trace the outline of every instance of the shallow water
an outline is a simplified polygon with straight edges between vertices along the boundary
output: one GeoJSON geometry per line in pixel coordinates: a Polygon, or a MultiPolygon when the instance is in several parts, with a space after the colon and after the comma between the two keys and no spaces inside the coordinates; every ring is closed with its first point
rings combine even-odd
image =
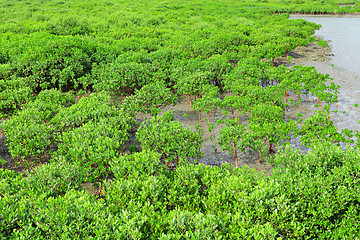
{"type": "MultiPolygon", "coordinates": [[[[347,73],[351,73],[360,76],[360,16],[293,16],[290,18],[302,18],[309,21],[317,23],[322,25],[321,29],[316,31],[315,36],[322,37],[326,40],[330,40],[329,44],[334,55],[334,57],[328,62],[334,65],[347,73]]],[[[360,86],[360,81],[358,85],[360,86]]]]}
{"type": "MultiPolygon", "coordinates": [[[[339,101],[338,107],[332,106],[331,108],[332,112],[331,116],[338,128],[342,129],[346,128],[360,131],[360,107],[355,107],[354,104],[360,104],[360,16],[291,16],[291,18],[302,18],[322,25],[321,29],[316,31],[315,36],[322,37],[326,40],[330,40],[329,44],[331,49],[330,59],[324,62],[313,60],[317,58],[298,59],[294,62],[306,66],[315,66],[319,72],[324,74],[328,73],[335,83],[341,86],[338,97],[339,101]],[[338,110],[340,114],[335,114],[333,110],[338,110]]],[[[305,107],[305,110],[311,111],[312,110],[305,107]]]]}

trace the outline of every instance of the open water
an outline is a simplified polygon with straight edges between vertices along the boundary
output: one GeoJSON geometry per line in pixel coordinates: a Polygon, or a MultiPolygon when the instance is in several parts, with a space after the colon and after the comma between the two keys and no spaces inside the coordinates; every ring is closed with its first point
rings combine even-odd
{"type": "Polygon", "coordinates": [[[322,16],[318,17],[312,16],[294,16],[291,18],[298,18],[300,17],[306,20],[317,23],[322,25],[321,29],[316,31],[315,35],[322,37],[326,40],[330,40],[329,45],[331,46],[332,52],[335,56],[328,63],[333,64],[337,67],[340,68],[344,71],[353,73],[359,76],[360,74],[360,16],[322,16]]]}

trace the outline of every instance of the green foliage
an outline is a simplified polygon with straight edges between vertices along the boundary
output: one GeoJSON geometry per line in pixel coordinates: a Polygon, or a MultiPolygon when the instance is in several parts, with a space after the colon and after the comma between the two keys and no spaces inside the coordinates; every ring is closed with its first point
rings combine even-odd
{"type": "Polygon", "coordinates": [[[5,114],[11,114],[17,110],[21,110],[23,105],[33,99],[32,92],[33,94],[33,90],[28,80],[23,78],[14,78],[10,79],[6,79],[0,80],[0,100],[1,98],[0,107],[0,111],[5,114]]]}
{"type": "Polygon", "coordinates": [[[134,62],[124,63],[119,63],[115,60],[114,62],[94,69],[92,73],[97,81],[94,86],[97,91],[103,90],[116,93],[121,92],[128,92],[132,93],[136,89],[140,88],[145,85],[151,82],[153,72],[150,65],[146,63],[138,63],[134,62]]]}
{"type": "Polygon", "coordinates": [[[348,138],[340,133],[336,127],[331,119],[328,111],[317,111],[314,115],[310,116],[310,118],[305,120],[301,128],[300,134],[301,138],[300,139],[305,146],[309,146],[315,141],[328,141],[333,143],[338,144],[342,142],[349,142],[348,138]]]}
{"type": "Polygon", "coordinates": [[[226,89],[234,91],[233,88],[239,85],[250,85],[255,86],[260,84],[261,79],[266,78],[267,73],[267,69],[270,68],[268,64],[255,58],[249,58],[241,60],[237,63],[236,68],[232,71],[226,77],[226,81],[225,83],[226,89]]]}
{"type": "Polygon", "coordinates": [[[57,88],[66,90],[70,90],[79,86],[78,79],[91,71],[91,62],[95,61],[94,56],[96,53],[96,45],[90,41],[78,37],[64,36],[56,36],[45,33],[35,33],[28,36],[18,35],[8,35],[8,38],[2,38],[0,41],[4,46],[8,48],[9,62],[11,65],[11,70],[16,76],[29,78],[38,89],[44,89],[57,88]]]}
{"type": "Polygon", "coordinates": [[[50,123],[54,125],[58,129],[66,130],[74,128],[79,127],[83,124],[91,121],[96,122],[100,121],[102,119],[118,116],[119,114],[115,106],[111,102],[111,97],[105,93],[94,93],[87,97],[82,97],[78,103],[68,108],[64,108],[60,110],[58,114],[52,119],[50,123]]]}
{"type": "MultiPolygon", "coordinates": [[[[20,3],[12,4],[12,12],[4,5],[0,6],[5,17],[0,25],[0,29],[3,35],[0,39],[0,62],[6,70],[4,75],[30,78],[37,91],[54,87],[66,91],[83,89],[91,92],[104,90],[118,94],[131,93],[147,84],[163,81],[170,85],[179,87],[180,92],[194,92],[191,81],[202,81],[206,79],[223,87],[223,79],[232,69],[234,64],[239,66],[234,75],[247,71],[241,66],[243,61],[255,66],[267,64],[258,60],[265,58],[271,60],[299,45],[304,45],[308,37],[320,26],[300,19],[288,21],[287,14],[278,15],[273,12],[298,12],[296,3],[280,7],[278,3],[260,3],[268,9],[249,8],[245,3],[233,2],[233,10],[226,7],[222,1],[216,2],[201,0],[198,5],[186,2],[180,9],[174,1],[167,2],[165,8],[161,0],[144,7],[142,3],[136,3],[138,11],[134,12],[132,3],[125,1],[119,6],[115,3],[99,3],[87,2],[80,4],[66,2],[39,4],[37,2],[24,4],[20,3]],[[202,11],[202,16],[192,17],[191,11],[202,11]],[[234,12],[238,13],[235,17],[234,12]],[[217,19],[212,18],[216,15],[217,19]]],[[[335,6],[328,6],[324,9],[332,8],[331,12],[339,8],[335,6]]],[[[305,7],[310,12],[312,8],[305,7]]]]}
{"type": "Polygon", "coordinates": [[[324,49],[327,47],[329,47],[329,45],[327,41],[325,40],[319,40],[317,43],[317,45],[321,47],[322,51],[322,55],[324,56],[324,49]]]}
{"type": "Polygon", "coordinates": [[[0,199],[0,237],[5,238],[11,235],[15,229],[19,228],[22,221],[28,218],[27,217],[29,202],[23,200],[31,191],[26,179],[21,176],[22,175],[9,170],[0,169],[0,192],[1,190],[0,199]]]}
{"type": "Polygon", "coordinates": [[[290,135],[292,129],[288,129],[290,130],[284,132],[286,124],[284,121],[285,113],[280,107],[272,105],[264,104],[259,104],[254,106],[251,111],[249,128],[251,131],[251,137],[253,141],[252,148],[257,150],[260,154],[260,162],[262,160],[261,155],[265,155],[267,151],[271,151],[272,145],[286,138],[286,135],[290,135]],[[268,149],[264,148],[268,143],[269,145],[268,149]]]}
{"type": "Polygon", "coordinates": [[[324,101],[330,103],[337,102],[337,94],[340,87],[331,82],[328,74],[324,74],[318,73],[316,69],[312,66],[308,67],[297,65],[290,69],[283,66],[280,66],[276,68],[272,68],[270,72],[270,78],[274,79],[278,84],[275,89],[280,93],[285,95],[289,92],[293,92],[299,95],[303,93],[310,93],[316,96],[320,101],[324,101]]]}
{"type": "Polygon", "coordinates": [[[325,47],[329,47],[328,43],[326,42],[328,41],[323,40],[319,40],[317,44],[321,47],[324,48],[325,47]]]}
{"type": "Polygon", "coordinates": [[[278,123],[282,121],[284,119],[285,115],[284,111],[280,107],[267,104],[259,104],[254,106],[251,110],[250,120],[252,124],[254,124],[262,126],[268,123],[278,123]]]}
{"type": "Polygon", "coordinates": [[[36,168],[29,173],[28,178],[28,183],[33,187],[44,193],[49,197],[57,197],[64,194],[71,189],[81,190],[82,188],[81,184],[83,179],[84,179],[82,167],[74,164],[68,163],[63,159],[59,159],[59,161],[42,165],[36,168]]]}
{"type": "Polygon", "coordinates": [[[132,111],[145,113],[149,113],[154,116],[160,113],[159,107],[177,103],[176,102],[176,97],[169,88],[167,88],[163,82],[158,82],[152,83],[146,85],[139,90],[135,90],[135,94],[130,97],[126,98],[122,103],[123,107],[132,111]],[[136,104],[136,106],[130,107],[130,105],[133,105],[136,104]]]}
{"type": "Polygon", "coordinates": [[[196,213],[189,211],[174,210],[170,213],[168,217],[167,222],[169,226],[169,231],[161,235],[159,239],[165,240],[166,239],[181,239],[185,238],[192,239],[204,239],[219,238],[221,237],[221,233],[218,229],[222,227],[222,221],[217,216],[213,215],[205,215],[201,213],[196,213]]]}
{"type": "Polygon", "coordinates": [[[226,126],[224,127],[220,130],[220,134],[218,140],[218,142],[222,149],[231,153],[235,155],[236,165],[238,165],[237,151],[239,150],[244,153],[247,147],[253,147],[250,145],[251,141],[251,140],[248,132],[246,126],[238,123],[238,118],[233,118],[235,119],[226,119],[225,122],[226,126]]]}
{"type": "Polygon", "coordinates": [[[221,104],[221,100],[219,97],[219,92],[218,87],[211,85],[203,85],[201,91],[201,97],[196,99],[194,102],[193,108],[198,111],[203,111],[208,114],[217,110],[221,104]]]}
{"type": "Polygon", "coordinates": [[[50,90],[47,90],[43,91],[37,96],[35,101],[29,103],[26,107],[26,108],[30,108],[37,109],[39,112],[40,118],[43,120],[48,121],[54,117],[63,107],[68,107],[75,103],[74,97],[71,92],[65,93],[61,93],[63,92],[53,89],[50,90]]]}
{"type": "Polygon", "coordinates": [[[112,118],[104,119],[97,122],[90,122],[85,124],[80,127],[68,132],[65,132],[62,136],[61,141],[55,154],[55,158],[65,159],[67,161],[81,168],[84,173],[84,178],[88,181],[95,181],[107,177],[108,173],[108,166],[110,161],[120,155],[122,151],[122,148],[129,136],[128,132],[132,127],[127,121],[127,119],[119,119],[114,117],[112,118]]]}
{"type": "MultiPolygon", "coordinates": [[[[119,227],[116,222],[121,220],[114,216],[109,215],[108,208],[104,205],[103,201],[95,201],[94,197],[89,195],[83,191],[79,191],[69,190],[64,196],[60,196],[56,198],[39,199],[31,204],[28,219],[20,223],[21,229],[23,231],[16,231],[12,234],[14,238],[39,238],[62,239],[69,239],[77,236],[80,238],[85,238],[91,236],[98,239],[110,234],[116,227],[119,227]],[[109,227],[104,227],[104,224],[109,227]]],[[[116,235],[116,231],[112,235],[116,235]]]]}
{"type": "MultiPolygon", "coordinates": [[[[288,20],[289,13],[333,13],[354,12],[355,8],[348,7],[342,8],[322,0],[289,2],[276,0],[252,1],[188,1],[160,0],[138,1],[33,1],[0,1],[0,116],[8,115],[1,127],[6,136],[6,144],[13,157],[37,156],[45,153],[51,157],[50,162],[36,168],[25,178],[11,171],[0,169],[0,239],[7,239],[255,239],[308,239],[359,238],[359,206],[358,195],[359,157],[358,148],[347,147],[346,151],[336,146],[340,143],[359,144],[360,133],[345,129],[339,133],[325,111],[318,112],[300,125],[293,120],[286,120],[284,110],[301,101],[300,95],[306,92],[316,96],[319,104],[337,102],[338,86],[331,82],[328,75],[319,74],[314,67],[296,66],[290,69],[278,65],[276,57],[285,56],[298,45],[303,46],[316,40],[310,36],[321,26],[300,19],[288,20]],[[229,165],[214,167],[187,163],[178,165],[172,172],[161,164],[164,157],[166,163],[201,157],[200,147],[203,141],[197,126],[195,132],[185,128],[168,112],[159,117],[160,107],[175,102],[174,89],[178,95],[187,95],[197,111],[208,113],[208,125],[214,139],[214,125],[209,115],[219,108],[233,116],[221,118],[219,123],[226,123],[220,132],[219,143],[225,151],[237,152],[253,149],[265,154],[267,149],[284,140],[301,136],[301,140],[310,150],[304,155],[282,145],[276,145],[282,151],[273,158],[273,175],[265,176],[247,168],[233,168],[229,165]],[[97,199],[81,189],[84,182],[97,182],[104,179],[97,199]],[[133,133],[144,151],[135,154],[134,147],[129,147],[130,155],[123,155],[123,145],[133,133]],[[154,117],[142,124],[136,134],[132,131],[138,112],[149,113],[154,117]],[[114,103],[117,95],[131,94],[119,104],[114,103]],[[83,97],[74,106],[73,89],[83,97]],[[299,100],[288,99],[288,94],[298,94],[299,100]],[[228,91],[219,96],[219,90],[228,91]]],[[[321,39],[318,46],[326,45],[321,39]]]]}
{"type": "Polygon", "coordinates": [[[143,152],[135,153],[130,155],[120,156],[119,158],[115,159],[110,163],[111,167],[111,171],[113,172],[116,179],[120,179],[124,178],[129,179],[136,179],[154,175],[157,175],[162,172],[162,168],[160,158],[161,154],[151,151],[141,151],[143,152]]]}
{"type": "Polygon", "coordinates": [[[139,152],[139,148],[134,144],[131,144],[128,149],[128,150],[130,154],[134,153],[139,152]]]}
{"type": "Polygon", "coordinates": [[[47,24],[46,29],[49,33],[56,35],[87,35],[91,33],[91,30],[89,24],[86,20],[77,18],[77,19],[71,16],[69,17],[63,16],[58,19],[55,19],[47,24]]]}
{"type": "MultiPolygon", "coordinates": [[[[330,143],[311,145],[312,150],[306,154],[301,154],[287,147],[280,155],[276,155],[273,163],[280,166],[273,170],[273,175],[266,177],[246,168],[238,168],[232,169],[226,165],[221,168],[192,164],[179,165],[177,169],[171,172],[165,171],[159,160],[160,153],[144,152],[118,158],[110,164],[115,176],[112,183],[106,183],[106,201],[96,200],[85,192],[70,189],[56,197],[47,197],[53,187],[59,186],[58,181],[69,182],[71,174],[66,174],[67,166],[62,166],[60,171],[51,170],[49,176],[62,176],[42,187],[40,182],[30,189],[31,184],[19,175],[9,171],[0,170],[1,178],[0,185],[1,189],[0,214],[1,234],[6,237],[34,236],[45,237],[49,235],[64,238],[70,234],[76,234],[80,236],[93,236],[99,238],[101,233],[113,238],[137,238],[141,239],[152,238],[172,239],[173,238],[214,236],[235,239],[251,238],[258,239],[276,239],[279,235],[288,238],[346,236],[354,239],[359,235],[355,227],[358,221],[357,178],[359,174],[358,149],[349,148],[346,152],[330,143]]],[[[29,179],[34,182],[42,171],[37,170],[35,175],[30,174],[29,179]]]]}
{"type": "Polygon", "coordinates": [[[288,147],[283,152],[276,156],[274,162],[285,167],[273,172],[275,180],[281,185],[280,192],[288,196],[295,210],[291,218],[287,219],[289,235],[295,237],[306,236],[310,238],[354,238],[358,237],[358,193],[359,157],[358,150],[351,147],[344,151],[340,147],[327,142],[322,143],[315,141],[311,147],[312,151],[310,151],[306,154],[302,154],[288,147]]]}
{"type": "Polygon", "coordinates": [[[162,154],[165,158],[166,162],[172,161],[176,159],[191,158],[195,158],[201,156],[200,148],[203,141],[199,132],[193,132],[189,129],[185,129],[182,124],[174,119],[172,112],[167,112],[160,116],[156,116],[149,120],[142,123],[136,134],[136,139],[141,143],[141,147],[145,150],[153,150],[162,154]]]}
{"type": "Polygon", "coordinates": [[[208,73],[198,72],[194,72],[196,73],[191,73],[187,76],[182,77],[178,79],[176,87],[178,95],[179,94],[185,94],[189,96],[189,102],[190,106],[192,106],[192,102],[191,97],[194,96],[195,98],[199,96],[203,87],[204,86],[209,84],[208,73]]]}
{"type": "Polygon", "coordinates": [[[132,93],[137,89],[141,88],[148,84],[152,83],[159,84],[157,83],[168,79],[170,67],[171,59],[173,53],[164,47],[163,49],[149,53],[146,51],[141,50],[134,52],[128,52],[118,56],[115,60],[108,63],[102,63],[94,67],[92,71],[92,81],[94,84],[94,89],[98,91],[103,90],[115,93],[132,93]]]}
{"type": "Polygon", "coordinates": [[[6,144],[13,158],[20,157],[37,156],[43,153],[50,146],[53,141],[53,135],[55,131],[53,127],[46,124],[38,121],[34,119],[27,119],[24,115],[35,115],[38,111],[29,111],[23,110],[21,116],[17,116],[12,119],[5,122],[2,128],[7,136],[6,140],[6,144]]]}
{"type": "Polygon", "coordinates": [[[40,93],[36,100],[25,105],[23,110],[17,115],[6,121],[2,126],[2,128],[7,136],[6,141],[9,151],[13,157],[19,157],[36,156],[43,153],[55,140],[55,129],[49,122],[61,108],[70,104],[73,100],[72,94],[64,94],[56,90],[47,90],[40,93]]]}
{"type": "MultiPolygon", "coordinates": [[[[172,172],[163,171],[161,167],[149,168],[147,164],[127,164],[126,169],[135,168],[133,172],[126,170],[122,167],[127,160],[133,163],[138,163],[141,155],[147,163],[151,153],[145,152],[124,158],[114,163],[112,168],[121,169],[121,174],[116,176],[115,182],[108,186],[106,198],[113,211],[118,212],[128,209],[132,212],[148,217],[144,223],[140,221],[143,238],[180,239],[184,237],[200,238],[204,237],[249,238],[261,239],[266,238],[274,239],[278,232],[268,221],[273,217],[274,221],[283,214],[292,212],[287,206],[287,201],[282,197],[277,197],[277,184],[272,181],[268,181],[246,168],[230,170],[228,165],[222,169],[201,165],[179,165],[177,169],[172,172]],[[139,169],[144,168],[145,172],[139,169]]],[[[155,164],[160,163],[156,157],[155,164]]]]}

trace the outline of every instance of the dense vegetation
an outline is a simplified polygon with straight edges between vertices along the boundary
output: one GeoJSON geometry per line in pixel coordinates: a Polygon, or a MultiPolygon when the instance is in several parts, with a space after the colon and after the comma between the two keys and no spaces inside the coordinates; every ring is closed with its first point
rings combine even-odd
{"type": "MultiPolygon", "coordinates": [[[[328,75],[320,74],[312,67],[295,66],[289,69],[278,62],[279,57],[286,58],[293,49],[306,46],[316,40],[312,35],[321,26],[299,19],[290,21],[288,13],[355,13],[358,5],[342,8],[335,2],[313,1],[200,1],[114,1],[0,1],[0,98],[1,130],[6,135],[5,144],[14,161],[24,167],[46,156],[50,162],[30,169],[24,176],[0,167],[0,239],[89,239],[242,239],[359,238],[359,180],[360,170],[358,149],[360,133],[347,130],[338,131],[329,116],[329,106],[337,101],[338,86],[332,83],[328,75]],[[234,163],[215,167],[196,163],[203,155],[201,148],[204,130],[210,131],[213,143],[234,155],[234,163]],[[162,112],[161,107],[176,103],[179,97],[185,97],[204,124],[185,128],[170,111],[162,112]],[[238,168],[238,154],[250,150],[259,154],[259,160],[274,165],[272,175],[266,176],[246,167],[238,168]],[[316,97],[318,111],[308,119],[288,119],[284,111],[301,103],[304,94],[316,97]],[[304,154],[292,148],[287,141],[296,138],[310,150],[304,154]],[[91,195],[83,188],[86,183],[100,185],[98,194],[91,195]],[[140,123],[138,114],[146,114],[150,119],[140,123]],[[214,131],[214,123],[222,126],[218,137],[214,131]],[[216,111],[220,116],[217,124],[213,119],[216,111]],[[141,146],[127,145],[135,140],[141,146]],[[346,151],[339,144],[347,144],[346,151]]],[[[318,46],[325,46],[326,41],[320,40],[318,46]]]]}

